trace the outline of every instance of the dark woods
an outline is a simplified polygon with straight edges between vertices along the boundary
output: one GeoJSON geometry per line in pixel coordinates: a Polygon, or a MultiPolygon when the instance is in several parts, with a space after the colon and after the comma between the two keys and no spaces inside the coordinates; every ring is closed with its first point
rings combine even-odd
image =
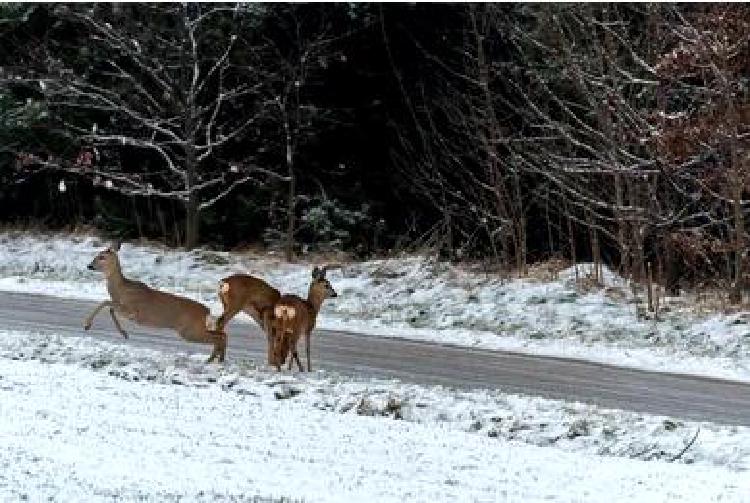
{"type": "Polygon", "coordinates": [[[750,11],[746,5],[602,4],[292,4],[83,4],[7,5],[0,7],[0,215],[6,223],[61,227],[92,225],[122,237],[146,236],[189,247],[205,242],[225,246],[260,243],[285,249],[290,256],[304,249],[344,249],[363,255],[403,249],[429,250],[449,259],[482,258],[522,272],[530,262],[554,256],[608,263],[639,280],[660,271],[667,280],[721,280],[739,294],[745,273],[748,155],[750,11]]]}

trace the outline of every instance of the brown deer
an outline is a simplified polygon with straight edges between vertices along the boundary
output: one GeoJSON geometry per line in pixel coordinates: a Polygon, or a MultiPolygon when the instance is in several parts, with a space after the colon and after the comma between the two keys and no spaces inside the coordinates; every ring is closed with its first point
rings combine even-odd
{"type": "Polygon", "coordinates": [[[84,322],[84,329],[89,331],[95,317],[103,308],[108,307],[114,324],[123,337],[128,338],[128,334],[122,328],[115,313],[139,324],[152,327],[174,329],[185,341],[197,343],[214,344],[213,350],[208,360],[209,364],[216,359],[220,362],[224,361],[226,350],[227,338],[222,326],[217,328],[208,308],[196,301],[154,289],[141,282],[132,280],[123,276],[117,252],[121,246],[117,243],[111,247],[99,252],[88,266],[89,270],[97,270],[103,272],[107,282],[107,287],[111,300],[100,303],[84,322]]]}
{"type": "Polygon", "coordinates": [[[316,323],[317,316],[325,299],[337,297],[337,293],[326,278],[327,267],[320,268],[315,267],[312,273],[312,279],[306,300],[294,295],[282,295],[273,308],[273,315],[268,333],[271,340],[269,351],[269,362],[279,369],[286,359],[287,355],[291,352],[288,368],[290,370],[295,359],[300,372],[305,371],[298,357],[297,344],[300,338],[304,333],[307,364],[307,372],[311,371],[310,340],[311,333],[316,323]]]}
{"type": "Polygon", "coordinates": [[[249,315],[260,325],[267,337],[268,347],[268,356],[269,364],[272,364],[272,340],[270,330],[270,324],[273,311],[273,307],[280,297],[280,292],[261,279],[249,275],[237,274],[222,279],[219,283],[218,295],[223,305],[223,312],[217,322],[217,328],[223,330],[232,318],[241,311],[249,315]]]}

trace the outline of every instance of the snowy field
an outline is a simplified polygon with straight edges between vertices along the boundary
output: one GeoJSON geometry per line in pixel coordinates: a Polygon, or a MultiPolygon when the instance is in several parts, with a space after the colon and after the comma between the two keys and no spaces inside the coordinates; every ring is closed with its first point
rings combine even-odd
{"type": "MultiPolygon", "coordinates": [[[[608,272],[604,288],[583,291],[575,285],[573,270],[562,271],[556,280],[515,279],[505,283],[495,276],[414,257],[347,263],[328,274],[340,297],[324,304],[318,327],[486,348],[571,357],[640,368],[697,374],[750,381],[750,314],[699,314],[689,300],[669,299],[661,321],[637,320],[629,291],[620,279],[608,272]]],[[[312,264],[286,264],[276,256],[253,253],[230,253],[201,250],[186,252],[125,243],[120,254],[125,274],[154,286],[193,297],[209,305],[216,315],[221,311],[215,289],[220,278],[240,271],[260,276],[284,292],[306,294],[312,264]]],[[[107,296],[100,274],[86,269],[88,263],[107,243],[95,237],[0,232],[0,290],[42,293],[66,297],[102,300],[107,296]]]]}
{"type": "Polygon", "coordinates": [[[51,335],[2,331],[0,343],[0,500],[63,501],[161,500],[212,501],[485,501],[522,502],[549,501],[591,502],[646,501],[742,502],[750,497],[750,433],[748,429],[692,423],[583,405],[482,391],[460,392],[438,387],[423,387],[382,380],[354,380],[321,371],[308,376],[269,372],[245,361],[224,366],[206,365],[185,355],[169,355],[121,344],[51,335]],[[675,462],[670,461],[701,428],[695,444],[675,462]]]}

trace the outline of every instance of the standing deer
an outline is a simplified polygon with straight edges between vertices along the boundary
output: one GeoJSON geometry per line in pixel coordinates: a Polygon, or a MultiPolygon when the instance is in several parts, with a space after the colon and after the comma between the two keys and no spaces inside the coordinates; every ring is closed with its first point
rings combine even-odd
{"type": "Polygon", "coordinates": [[[128,338],[128,334],[122,328],[117,318],[116,313],[139,324],[152,327],[173,329],[184,339],[189,342],[209,344],[215,345],[207,363],[218,359],[219,363],[224,361],[226,350],[227,338],[222,326],[217,328],[209,309],[196,301],[154,289],[141,282],[123,277],[118,255],[120,244],[116,244],[98,253],[87,268],[103,272],[107,282],[107,287],[111,300],[100,303],[84,322],[84,329],[89,331],[95,317],[103,308],[108,307],[114,324],[123,337],[128,338]]]}
{"type": "Polygon", "coordinates": [[[269,364],[272,364],[272,338],[270,330],[270,325],[273,311],[273,307],[280,297],[280,292],[261,279],[247,275],[237,274],[222,279],[219,283],[218,295],[223,305],[223,312],[217,322],[217,328],[223,330],[232,318],[241,311],[252,317],[261,327],[267,336],[269,364]]]}
{"type": "Polygon", "coordinates": [[[311,333],[316,323],[317,315],[325,299],[337,297],[337,293],[326,278],[327,267],[320,268],[315,267],[312,273],[312,280],[309,287],[308,296],[306,300],[294,295],[283,295],[274,306],[269,335],[272,341],[269,362],[279,369],[286,359],[287,355],[291,352],[288,368],[290,370],[295,359],[300,372],[305,371],[298,357],[297,344],[300,338],[304,333],[307,364],[307,372],[311,371],[310,340],[311,333]]]}

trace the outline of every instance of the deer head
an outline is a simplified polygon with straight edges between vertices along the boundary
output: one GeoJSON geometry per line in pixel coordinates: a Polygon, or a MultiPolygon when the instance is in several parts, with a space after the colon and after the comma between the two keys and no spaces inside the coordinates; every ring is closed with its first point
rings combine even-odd
{"type": "Polygon", "coordinates": [[[328,267],[324,266],[320,268],[316,266],[312,272],[312,282],[310,288],[311,291],[316,293],[316,295],[323,299],[328,298],[333,298],[337,297],[337,293],[333,288],[330,283],[325,277],[328,267]]]}
{"type": "Polygon", "coordinates": [[[120,242],[118,241],[97,254],[88,266],[88,270],[94,270],[103,272],[108,277],[114,273],[119,272],[120,268],[119,261],[117,253],[120,248],[120,242]]]}

